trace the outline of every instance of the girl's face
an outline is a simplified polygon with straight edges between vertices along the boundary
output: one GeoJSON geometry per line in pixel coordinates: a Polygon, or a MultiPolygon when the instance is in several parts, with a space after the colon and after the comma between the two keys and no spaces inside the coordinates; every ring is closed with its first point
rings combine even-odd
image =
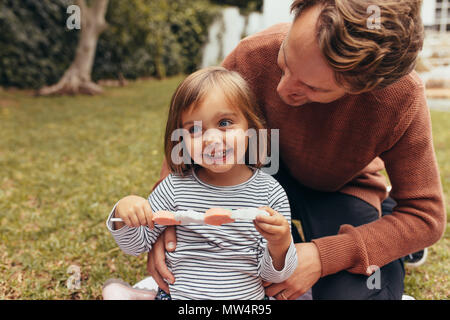
{"type": "Polygon", "coordinates": [[[248,129],[248,123],[242,112],[229,104],[222,90],[214,87],[195,108],[191,108],[183,113],[181,118],[182,122],[182,126],[185,131],[183,138],[187,149],[191,158],[196,163],[208,170],[215,173],[223,173],[228,171],[236,165],[245,163],[245,154],[247,147],[248,141],[246,133],[248,129]]]}

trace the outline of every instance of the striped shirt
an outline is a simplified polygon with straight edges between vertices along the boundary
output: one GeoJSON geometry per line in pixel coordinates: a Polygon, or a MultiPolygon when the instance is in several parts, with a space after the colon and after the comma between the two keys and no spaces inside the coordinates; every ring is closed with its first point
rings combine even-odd
{"type": "MultiPolygon", "coordinates": [[[[263,299],[265,294],[261,279],[276,283],[286,280],[293,272],[297,265],[297,257],[295,247],[292,241],[285,258],[284,268],[278,272],[274,267],[267,246],[267,242],[256,229],[252,221],[237,221],[219,226],[193,224],[176,226],[177,245],[175,252],[166,252],[166,263],[176,279],[174,284],[169,284],[171,299],[212,299],[216,300],[241,299],[263,299]]],[[[233,209],[269,206],[283,215],[291,223],[289,202],[284,190],[273,177],[257,169],[249,180],[236,186],[214,186],[201,181],[194,172],[184,177],[172,174],[162,181],[149,196],[149,201],[153,211],[166,210],[170,211],[191,210],[202,212],[214,207],[233,209]]],[[[114,212],[114,208],[107,220],[108,228],[118,245],[125,253],[136,256],[151,249],[158,237],[164,231],[165,226],[155,224],[153,231],[146,226],[136,228],[125,226],[115,231],[110,220],[114,212]]]]}

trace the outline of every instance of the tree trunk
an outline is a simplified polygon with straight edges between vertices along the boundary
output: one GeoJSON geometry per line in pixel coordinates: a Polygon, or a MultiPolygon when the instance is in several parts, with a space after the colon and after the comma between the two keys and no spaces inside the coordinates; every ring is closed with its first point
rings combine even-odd
{"type": "Polygon", "coordinates": [[[76,50],[75,59],[59,81],[59,82],[53,85],[44,87],[38,91],[38,95],[69,94],[67,95],[82,94],[88,94],[92,95],[102,93],[102,88],[91,80],[91,74],[93,66],[97,44],[99,36],[105,29],[107,25],[105,21],[105,16],[108,4],[108,0],[94,0],[91,6],[87,6],[85,0],[78,0],[78,4],[81,12],[81,33],[79,42],[76,50]]]}

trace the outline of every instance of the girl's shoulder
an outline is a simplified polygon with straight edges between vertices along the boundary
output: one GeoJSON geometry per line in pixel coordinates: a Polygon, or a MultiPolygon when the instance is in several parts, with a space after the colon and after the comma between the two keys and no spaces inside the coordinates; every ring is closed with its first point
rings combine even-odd
{"type": "Polygon", "coordinates": [[[259,182],[266,182],[272,184],[279,184],[277,180],[271,175],[258,168],[259,169],[254,169],[257,171],[257,175],[256,180],[259,182]]]}
{"type": "Polygon", "coordinates": [[[161,193],[174,195],[177,191],[182,190],[188,188],[195,182],[191,175],[181,175],[173,173],[170,173],[163,179],[157,182],[153,188],[152,193],[161,194],[161,193]]]}
{"type": "Polygon", "coordinates": [[[255,169],[259,171],[258,172],[257,179],[255,179],[255,183],[256,183],[261,186],[263,185],[267,187],[269,194],[277,194],[280,192],[284,192],[284,189],[275,177],[265,172],[261,169],[255,169]]]}
{"type": "Polygon", "coordinates": [[[252,183],[260,187],[258,188],[265,187],[266,187],[269,192],[270,192],[275,189],[277,189],[281,186],[277,179],[276,179],[271,175],[267,173],[260,169],[256,169],[257,173],[255,178],[252,183]]]}
{"type": "Polygon", "coordinates": [[[188,183],[192,183],[196,181],[191,173],[187,173],[183,174],[184,175],[174,173],[170,173],[163,181],[170,184],[170,185],[174,186],[178,184],[182,184],[184,185],[188,183]]]}

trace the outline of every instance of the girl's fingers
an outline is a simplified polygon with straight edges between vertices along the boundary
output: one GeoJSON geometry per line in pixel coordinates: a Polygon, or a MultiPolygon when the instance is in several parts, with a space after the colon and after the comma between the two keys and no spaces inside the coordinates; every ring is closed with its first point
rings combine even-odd
{"type": "Polygon", "coordinates": [[[264,223],[272,225],[282,225],[284,221],[284,218],[279,216],[271,216],[257,215],[255,219],[257,222],[264,223]]]}
{"type": "Polygon", "coordinates": [[[255,224],[255,229],[267,240],[271,239],[273,236],[274,235],[266,232],[256,225],[256,222],[255,224]]]}
{"type": "Polygon", "coordinates": [[[259,221],[271,224],[280,224],[286,219],[281,214],[269,207],[261,207],[258,209],[263,210],[264,210],[270,214],[270,216],[262,215],[260,215],[256,216],[256,220],[259,221]]]}
{"type": "Polygon", "coordinates": [[[256,225],[264,232],[270,234],[275,234],[279,233],[282,229],[282,227],[277,225],[273,225],[265,223],[256,222],[256,225]]]}
{"type": "Polygon", "coordinates": [[[279,214],[278,212],[271,208],[267,206],[263,206],[265,207],[261,207],[257,209],[263,210],[269,213],[271,216],[279,214]]]}
{"type": "Polygon", "coordinates": [[[144,210],[147,222],[147,224],[151,230],[152,229],[154,228],[154,224],[152,220],[153,216],[152,210],[150,205],[148,201],[146,201],[143,208],[144,210]]]}
{"type": "Polygon", "coordinates": [[[131,221],[128,216],[124,216],[126,217],[122,217],[123,222],[129,227],[132,227],[133,226],[131,221]]]}
{"type": "Polygon", "coordinates": [[[254,222],[255,229],[265,238],[266,236],[265,232],[260,228],[256,222],[254,222]]]}
{"type": "Polygon", "coordinates": [[[147,222],[145,213],[143,207],[138,207],[135,212],[136,212],[137,217],[139,221],[139,225],[143,225],[143,226],[147,225],[147,222]]]}
{"type": "Polygon", "coordinates": [[[287,220],[282,216],[278,214],[275,216],[267,216],[259,215],[255,218],[255,222],[256,222],[262,226],[263,225],[270,225],[276,227],[284,227],[285,224],[287,224],[287,220]]]}
{"type": "Polygon", "coordinates": [[[129,218],[131,222],[131,226],[134,227],[139,227],[140,225],[138,218],[134,213],[132,213],[127,217],[129,218]]]}

